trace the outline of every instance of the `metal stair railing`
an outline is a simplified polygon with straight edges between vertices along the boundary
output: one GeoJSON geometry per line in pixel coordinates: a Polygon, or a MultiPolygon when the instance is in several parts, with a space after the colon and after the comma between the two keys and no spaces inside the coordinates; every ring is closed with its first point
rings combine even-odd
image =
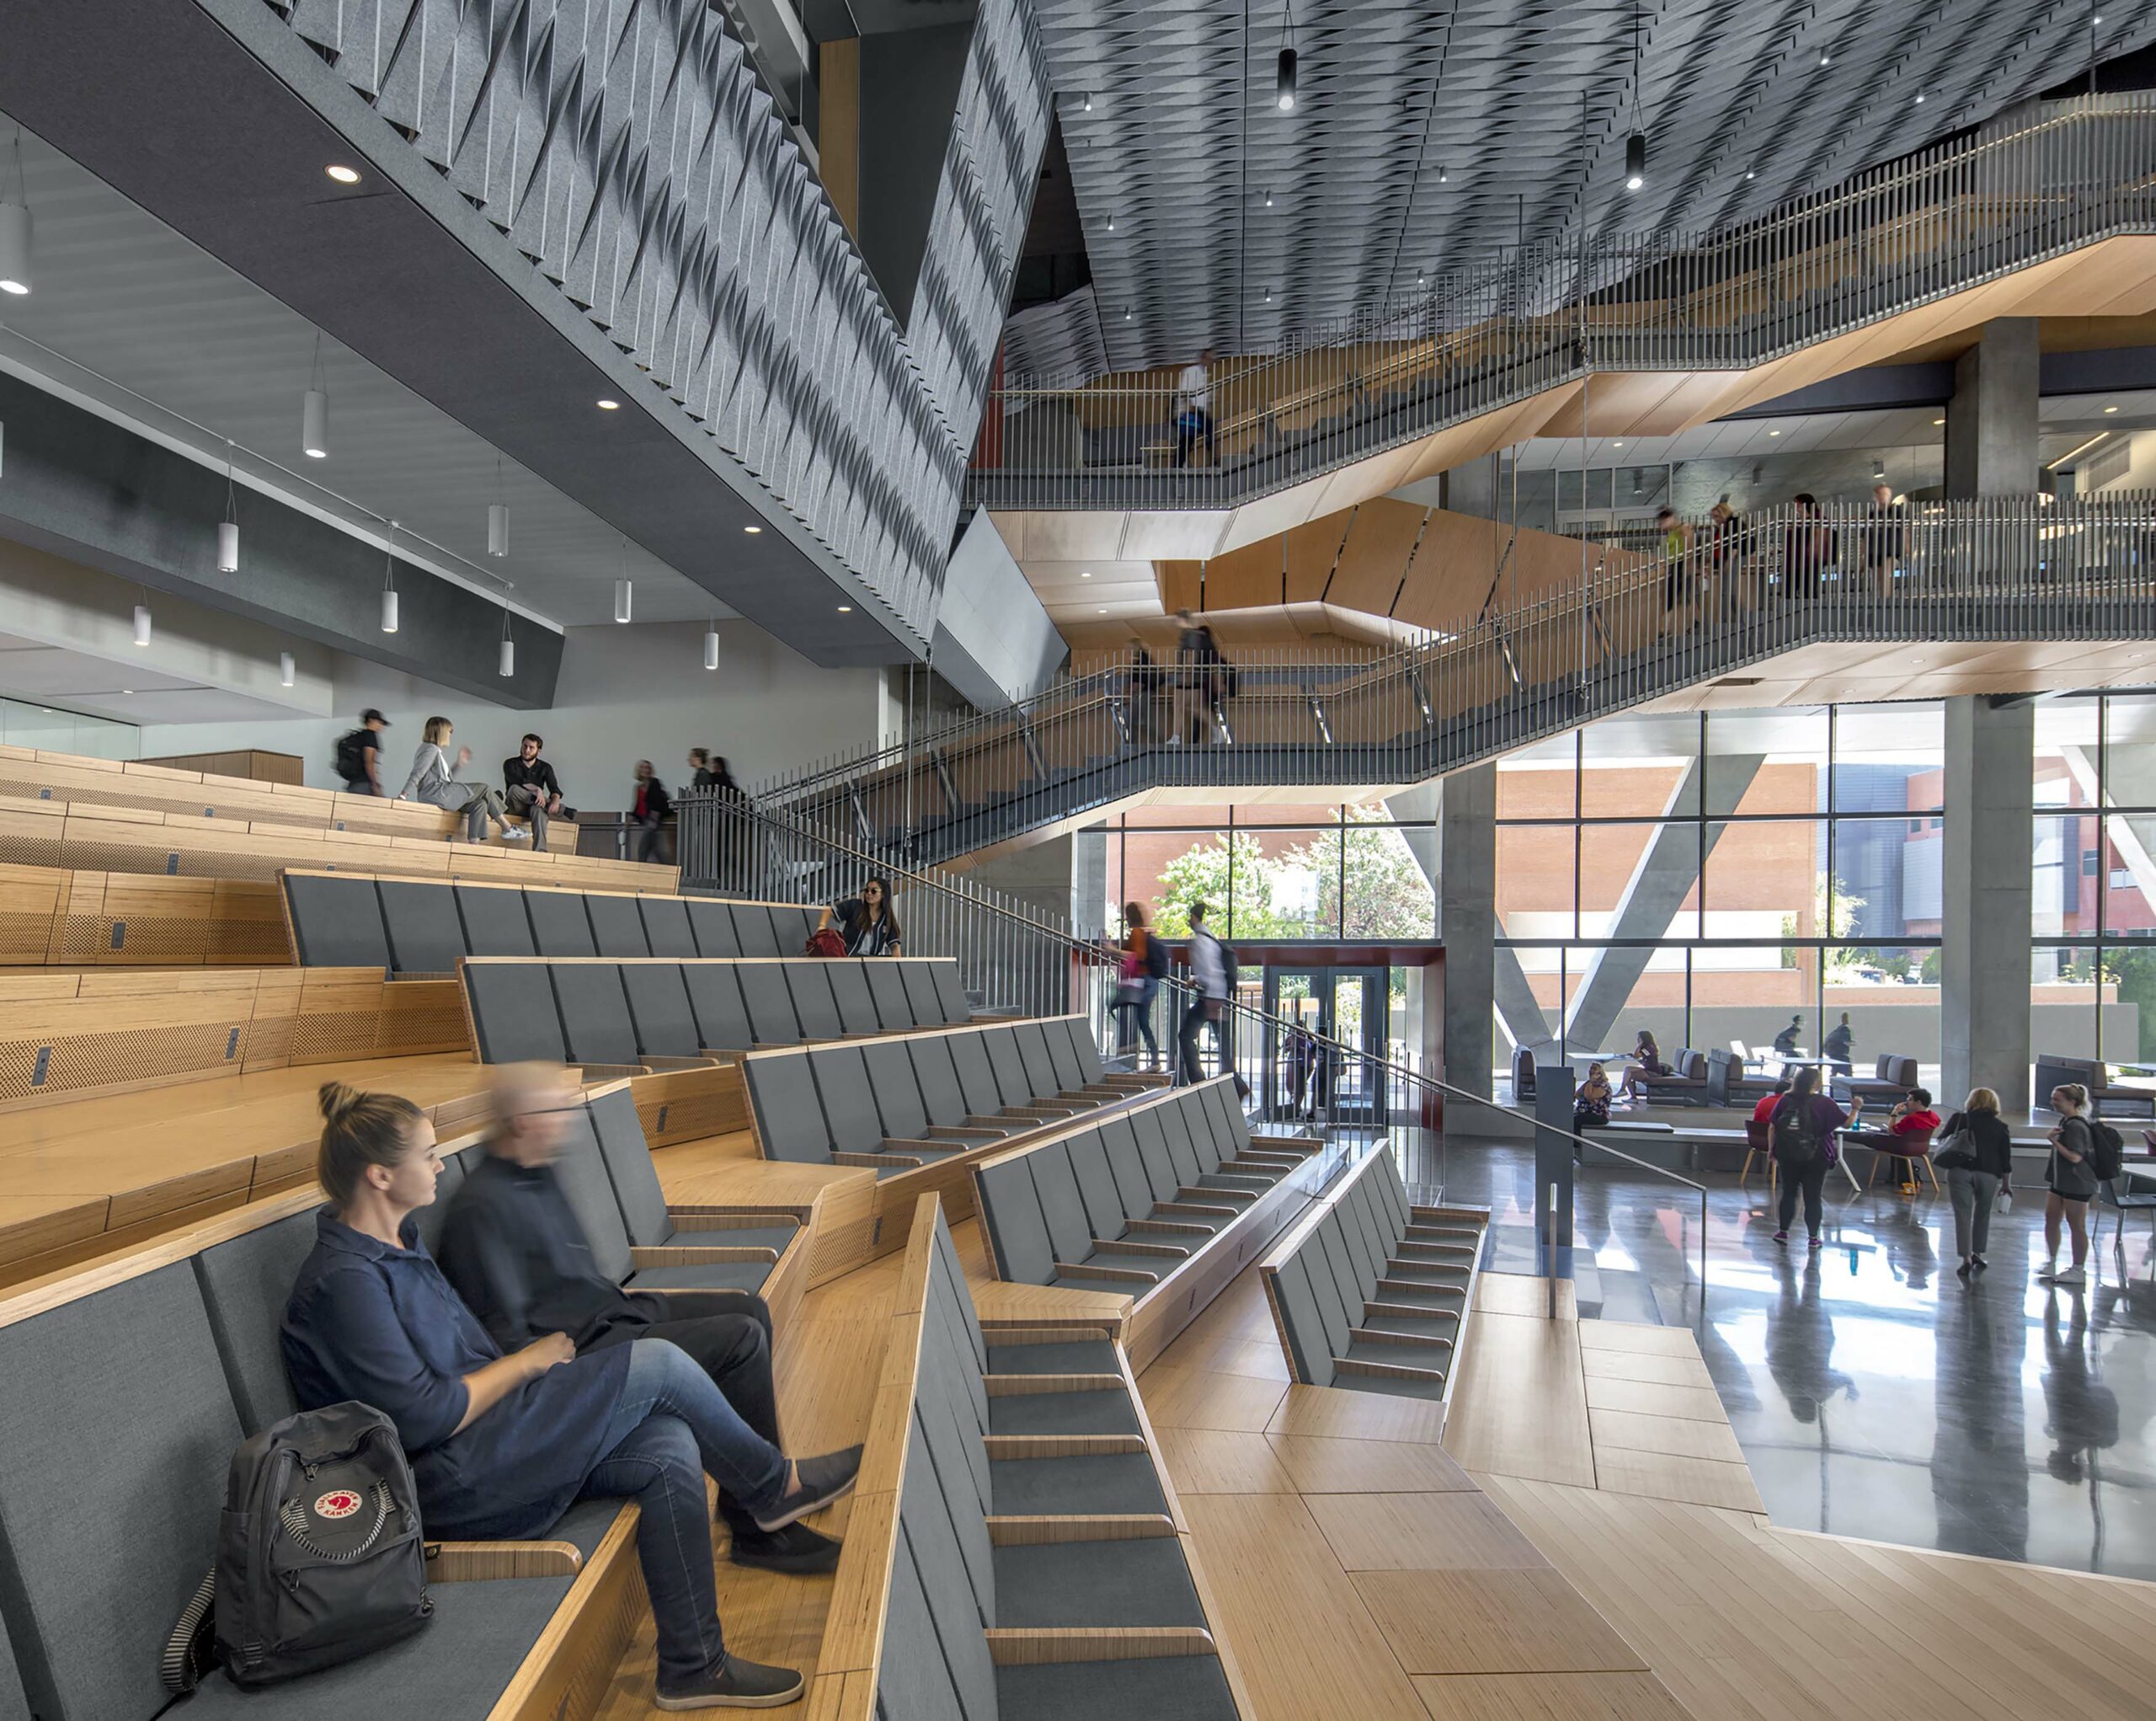
{"type": "Polygon", "coordinates": [[[2035,104],[2013,118],[1881,165],[1751,222],[1717,232],[1580,235],[1530,243],[1442,273],[1429,290],[1302,333],[1288,350],[1220,362],[1212,374],[1210,425],[1189,425],[1175,370],[1094,378],[1040,379],[993,391],[967,487],[973,506],[1025,510],[1228,508],[1596,372],[1739,371],[2110,237],[2156,232],[2156,93],[2135,91],[2035,104]]]}
{"type": "Polygon", "coordinates": [[[2156,636],[2156,496],[2105,494],[2084,498],[2027,496],[1918,504],[1898,509],[1774,509],[1673,555],[1582,551],[1580,580],[1382,655],[1274,651],[1257,660],[1128,667],[1066,681],[1024,704],[968,717],[902,746],[859,750],[752,789],[763,809],[830,842],[911,863],[947,858],[1060,821],[1094,816],[1139,793],[1190,788],[1320,786],[1332,789],[1401,787],[1496,756],[1582,724],[1812,644],[2139,639],[2156,636]]]}
{"type": "MultiPolygon", "coordinates": [[[[867,851],[800,826],[733,796],[691,789],[677,798],[680,878],[684,890],[825,906],[854,894],[869,877],[883,878],[905,954],[954,959],[968,995],[980,1010],[1019,1017],[1081,1014],[1111,1063],[1134,1059],[1142,1034],[1134,1021],[1114,1019],[1120,952],[1105,940],[1080,937],[1061,917],[942,868],[898,866],[867,851]]],[[[1533,1119],[1424,1071],[1311,1030],[1239,997],[1224,1002],[1219,1032],[1201,1036],[1201,1076],[1235,1072],[1246,1089],[1271,1090],[1267,1077],[1284,1070],[1292,1035],[1303,1035],[1314,1051],[1312,1124],[1330,1138],[1361,1134],[1390,1141],[1395,1129],[1421,1129],[1437,1154],[1435,1187],[1442,1200],[1449,1164],[1446,1106],[1468,1107],[1470,1116],[1502,1118],[1504,1133],[1517,1136],[1523,1121],[1577,1152],[1588,1146],[1638,1171],[1691,1191],[1699,1201],[1700,1287],[1707,1277],[1707,1193],[1703,1184],[1611,1146],[1533,1119]]],[[[1171,1069],[1177,1054],[1175,1031],[1198,996],[1188,981],[1171,970],[1151,1004],[1157,1039],[1171,1069]]]]}

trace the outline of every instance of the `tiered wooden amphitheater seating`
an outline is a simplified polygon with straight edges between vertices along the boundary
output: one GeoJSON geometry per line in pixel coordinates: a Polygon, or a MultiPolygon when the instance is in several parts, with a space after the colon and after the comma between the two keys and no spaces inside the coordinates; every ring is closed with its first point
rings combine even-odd
{"type": "MultiPolygon", "coordinates": [[[[263,1200],[111,1263],[0,1300],[0,1371],[16,1386],[0,1398],[0,1715],[10,1721],[148,1721],[168,1708],[157,1666],[165,1637],[214,1556],[227,1461],[240,1440],[295,1409],[279,1350],[279,1323],[297,1268],[313,1243],[318,1189],[263,1200]]],[[[542,1538],[517,1542],[430,1544],[430,1585],[435,1611],[426,1630],[394,1646],[291,1685],[244,1694],[214,1674],[184,1706],[189,1716],[248,1715],[259,1721],[366,1721],[398,1707],[453,1721],[587,1721],[607,1695],[616,1667],[645,1607],[634,1552],[635,1506],[599,1500],[575,1505],[542,1538]]],[[[760,1286],[779,1319],[790,1318],[807,1253],[807,1211],[669,1211],[619,1084],[590,1095],[562,1163],[569,1195],[606,1266],[644,1284],[760,1286]]],[[[475,1138],[445,1141],[441,1198],[419,1217],[431,1243],[475,1138]]]]}
{"type": "Polygon", "coordinates": [[[277,890],[272,884],[237,879],[171,877],[0,863],[0,966],[270,965],[291,961],[289,938],[277,890]]]}
{"type": "Polygon", "coordinates": [[[1258,1264],[1293,1381],[1446,1402],[1450,1396],[1488,1212],[1480,1208],[1412,1206],[1392,1154],[1380,1151],[1357,1166],[1258,1264]]]}
{"type": "Polygon", "coordinates": [[[979,1157],[971,1172],[976,1205],[998,1277],[1022,1284],[1129,1294],[1134,1299],[1124,1340],[1139,1367],[1148,1362],[1302,1210],[1319,1180],[1336,1167],[1333,1153],[1315,1138],[1281,1137],[1254,1142],[1229,1077],[1223,1077],[1053,1132],[1043,1139],[979,1157]]]}
{"type": "MultiPolygon", "coordinates": [[[[392,837],[445,838],[462,828],[460,816],[431,805],[223,775],[140,762],[118,762],[39,750],[0,746],[0,796],[88,806],[113,806],[289,828],[375,833],[392,837]]],[[[574,856],[578,832],[573,820],[550,820],[549,843],[574,856]]]]}
{"type": "Polygon", "coordinates": [[[868,1439],[808,1711],[819,1721],[1051,1721],[1081,1716],[1173,1717],[1177,1721],[1230,1721],[1252,1712],[1238,1697],[1239,1681],[1209,1628],[1213,1608],[1125,1360],[1103,1330],[984,1330],[937,1201],[921,1201],[911,1224],[868,1439]]]}
{"type": "Polygon", "coordinates": [[[577,856],[572,826],[556,825],[546,854],[533,854],[526,843],[451,842],[454,816],[436,808],[146,766],[0,747],[0,863],[81,871],[270,882],[286,866],[434,877],[671,890],[676,876],[672,868],[577,856]]]}
{"type": "Polygon", "coordinates": [[[430,1106],[453,1105],[481,1090],[485,1077],[472,1061],[460,996],[453,981],[388,981],[379,969],[204,968],[179,970],[46,969],[0,975],[0,1283],[58,1264],[51,1256],[108,1249],[283,1186],[309,1170],[320,1126],[312,1098],[325,1066],[355,1064],[430,1106]]]}
{"type": "Polygon", "coordinates": [[[300,963],[376,965],[400,973],[451,973],[464,957],[620,958],[774,957],[799,954],[818,922],[815,907],[675,895],[667,870],[646,869],[669,880],[659,890],[563,888],[548,885],[415,879],[289,868],[280,879],[292,947],[300,963]]]}

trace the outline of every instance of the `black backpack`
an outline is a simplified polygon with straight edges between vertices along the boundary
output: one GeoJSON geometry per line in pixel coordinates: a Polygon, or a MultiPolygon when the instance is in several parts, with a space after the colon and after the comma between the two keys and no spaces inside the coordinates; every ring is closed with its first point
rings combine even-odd
{"type": "Polygon", "coordinates": [[[1774,1157],[1780,1164],[1801,1168],[1819,1154],[1821,1147],[1811,1104],[1807,1101],[1796,1104],[1784,1104],[1773,1115],[1772,1126],[1774,1157]]]}
{"type": "Polygon", "coordinates": [[[1159,936],[1149,930],[1145,943],[1145,968],[1148,975],[1156,980],[1165,978],[1169,971],[1169,952],[1166,945],[1159,936]]]}
{"type": "Polygon", "coordinates": [[[419,1629],[431,1616],[415,1487],[392,1424],[382,1413],[360,1403],[350,1402],[286,1418],[241,1445],[230,1464],[215,1570],[205,1579],[171,1635],[161,1673],[168,1690],[190,1692],[212,1665],[221,1662],[234,1685],[256,1687],[333,1666],[394,1643],[419,1629]]]}
{"type": "Polygon", "coordinates": [[[2105,1181],[2116,1179],[2122,1170],[2123,1141],[2116,1130],[2091,1112],[2084,1116],[2090,1139],[2090,1149],[2088,1157],[2090,1168],[2098,1180],[2105,1181]]]}
{"type": "Polygon", "coordinates": [[[372,732],[362,728],[348,732],[337,741],[334,752],[334,765],[340,779],[347,783],[363,781],[368,778],[366,755],[371,743],[372,732]]]}

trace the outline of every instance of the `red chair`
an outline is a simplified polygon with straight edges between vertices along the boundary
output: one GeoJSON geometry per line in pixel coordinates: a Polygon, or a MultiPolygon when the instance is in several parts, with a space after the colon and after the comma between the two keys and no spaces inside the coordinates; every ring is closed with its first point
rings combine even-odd
{"type": "Polygon", "coordinates": [[[1764,1158],[1769,1172],[1770,1195],[1775,1190],[1777,1169],[1773,1156],[1770,1124],[1764,1120],[1752,1119],[1746,1121],[1747,1153],[1740,1173],[1740,1188],[1750,1173],[1755,1158],[1764,1158]]]}
{"type": "MultiPolygon", "coordinates": [[[[1931,1130],[1897,1135],[1881,1132],[1844,1133],[1843,1143],[1870,1148],[1874,1157],[1864,1185],[1869,1189],[1883,1157],[1920,1166],[1936,1195],[1941,1189],[1929,1154],[1932,1142],[1931,1130]]],[[[1921,1187],[1922,1180],[1911,1173],[1910,1193],[1921,1187]]]]}

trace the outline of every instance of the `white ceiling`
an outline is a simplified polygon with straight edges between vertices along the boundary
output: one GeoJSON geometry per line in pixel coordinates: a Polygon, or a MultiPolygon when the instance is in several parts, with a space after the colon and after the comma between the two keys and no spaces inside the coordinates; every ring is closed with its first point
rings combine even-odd
{"type": "MultiPolygon", "coordinates": [[[[0,366],[60,386],[105,414],[221,458],[225,438],[237,442],[243,488],[251,470],[261,487],[378,538],[382,519],[399,521],[398,554],[499,598],[498,575],[515,583],[508,602],[564,627],[611,620],[614,579],[632,578],[637,620],[685,620],[732,614],[705,591],[550,486],[505,462],[487,442],[354,354],[325,339],[321,350],[330,408],[330,457],[313,462],[299,451],[302,399],[313,363],[317,332],[301,317],[27,131],[21,137],[24,181],[36,227],[35,291],[0,306],[0,366]],[[499,561],[486,555],[487,505],[499,498],[511,506],[510,555],[499,561]]],[[[0,115],[0,137],[13,134],[13,121],[0,115]]],[[[0,153],[12,192],[13,158],[0,153]]]]}

